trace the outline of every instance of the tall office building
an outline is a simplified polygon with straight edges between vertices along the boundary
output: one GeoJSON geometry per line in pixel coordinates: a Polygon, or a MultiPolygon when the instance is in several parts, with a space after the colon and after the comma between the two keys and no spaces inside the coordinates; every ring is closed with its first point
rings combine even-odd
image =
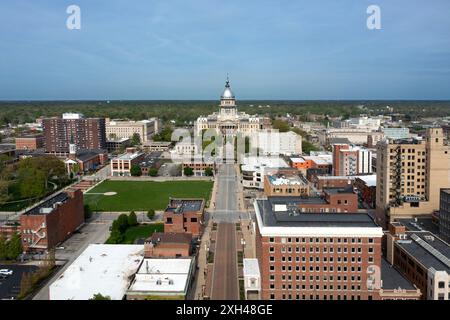
{"type": "Polygon", "coordinates": [[[69,145],[72,140],[78,149],[106,149],[105,118],[84,118],[83,114],[75,113],[65,113],[60,117],[55,117],[43,119],[44,142],[46,152],[58,154],[67,154],[69,151],[69,145]]]}
{"type": "Polygon", "coordinates": [[[449,186],[449,147],[444,144],[444,137],[442,128],[428,128],[424,139],[415,138],[399,140],[387,140],[380,142],[377,146],[377,181],[376,210],[377,222],[383,225],[397,217],[409,217],[426,214],[439,210],[440,189],[449,186]]]}

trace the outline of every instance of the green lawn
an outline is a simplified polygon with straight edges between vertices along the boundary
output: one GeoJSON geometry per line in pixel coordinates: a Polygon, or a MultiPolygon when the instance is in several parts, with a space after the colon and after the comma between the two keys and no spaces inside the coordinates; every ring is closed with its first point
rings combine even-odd
{"type": "Polygon", "coordinates": [[[213,184],[211,181],[172,181],[164,182],[142,181],[105,181],[84,195],[84,201],[95,211],[146,211],[150,209],[159,210],[165,209],[168,203],[169,197],[198,198],[203,198],[207,201],[209,200],[213,184]],[[116,195],[108,196],[94,193],[104,193],[106,192],[116,192],[116,195]]]}
{"type": "Polygon", "coordinates": [[[152,224],[140,225],[133,227],[128,228],[125,233],[124,238],[124,244],[133,244],[136,239],[143,238],[147,238],[151,236],[154,232],[163,232],[164,230],[164,224],[160,223],[156,224],[152,224]]]}

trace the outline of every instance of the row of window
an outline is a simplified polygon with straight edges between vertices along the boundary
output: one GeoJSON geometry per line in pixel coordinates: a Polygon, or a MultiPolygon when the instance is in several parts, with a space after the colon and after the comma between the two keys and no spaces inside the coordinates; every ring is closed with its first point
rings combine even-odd
{"type": "MultiPolygon", "coordinates": [[[[300,252],[300,247],[295,247],[295,252],[297,253],[307,253],[305,252],[314,253],[334,253],[335,249],[335,247],[322,247],[322,251],[320,247],[309,247],[309,250],[306,250],[306,247],[302,247],[300,252]]],[[[282,246],[279,251],[279,252],[284,253],[289,252],[287,253],[292,253],[294,252],[294,248],[292,247],[288,247],[282,246]]],[[[350,248],[346,247],[337,247],[336,250],[337,253],[348,253],[350,248]]],[[[350,253],[362,253],[362,247],[351,247],[350,249],[350,253]]],[[[276,248],[274,246],[270,246],[269,249],[269,253],[273,253],[276,252],[276,248]]],[[[368,253],[371,254],[375,251],[373,247],[368,247],[367,250],[368,253]]]]}
{"type": "MultiPolygon", "coordinates": [[[[349,280],[353,282],[356,281],[360,282],[361,280],[361,275],[357,276],[353,275],[349,277],[346,275],[342,276],[337,274],[336,279],[334,275],[327,276],[327,275],[318,275],[314,276],[310,274],[308,278],[305,274],[300,275],[295,275],[295,277],[291,276],[293,275],[281,275],[280,279],[282,280],[280,281],[291,281],[314,282],[332,282],[336,281],[339,282],[344,281],[349,281],[349,280]]],[[[270,281],[275,281],[276,276],[272,274],[268,277],[270,281]]]]}
{"type": "MultiPolygon", "coordinates": [[[[328,263],[326,262],[333,263],[334,261],[334,256],[329,256],[331,257],[326,256],[322,257],[322,260],[320,256],[310,256],[308,260],[310,263],[317,262],[315,263],[319,263],[322,261],[328,263]]],[[[349,258],[352,263],[362,263],[362,257],[358,256],[358,257],[353,256],[349,258]]],[[[294,262],[294,260],[292,256],[282,256],[281,258],[281,262],[294,262]]],[[[338,256],[336,260],[339,263],[343,262],[346,263],[349,261],[348,257],[344,256],[345,257],[338,256]]],[[[295,262],[300,262],[300,259],[303,263],[307,262],[306,256],[301,256],[303,257],[296,256],[295,258],[295,262]]],[[[276,260],[275,256],[269,256],[269,261],[272,262],[276,262],[276,260]]]]}
{"type": "MultiPolygon", "coordinates": [[[[302,237],[303,238],[297,237],[294,238],[290,237],[281,237],[280,240],[281,243],[294,243],[292,242],[299,243],[345,243],[362,243],[362,238],[331,238],[311,238],[313,237],[308,238],[302,237]]],[[[274,244],[277,240],[273,237],[269,237],[269,242],[274,244]]],[[[374,243],[374,238],[368,238],[368,243],[374,243]]]]}
{"type": "MultiPolygon", "coordinates": [[[[300,269],[304,272],[308,270],[310,272],[333,272],[335,271],[334,267],[336,267],[334,265],[326,266],[309,266],[309,269],[305,266],[298,266],[298,265],[294,267],[289,265],[287,266],[282,264],[281,268],[281,272],[285,272],[300,271],[300,269]]],[[[349,269],[348,266],[336,266],[337,273],[338,272],[348,272],[349,269]]],[[[350,269],[351,272],[361,272],[361,266],[351,266],[350,269]]],[[[276,272],[276,268],[273,264],[269,266],[269,271],[272,272],[276,272]]],[[[373,259],[374,258],[370,257],[368,262],[373,264],[373,259]]]]}
{"type": "MultiPolygon", "coordinates": [[[[295,296],[295,301],[296,300],[333,300],[335,299],[334,295],[317,295],[319,294],[313,295],[314,294],[307,295],[303,294],[303,295],[298,294],[294,295],[290,294],[282,294],[281,298],[283,299],[281,300],[293,300],[295,296]]],[[[345,295],[340,295],[340,294],[336,296],[337,301],[338,300],[361,300],[361,296],[359,295],[353,295],[349,296],[345,295]]],[[[270,300],[275,300],[275,294],[271,293],[270,296],[270,300]]],[[[367,300],[373,300],[373,296],[369,295],[367,300]]]]}

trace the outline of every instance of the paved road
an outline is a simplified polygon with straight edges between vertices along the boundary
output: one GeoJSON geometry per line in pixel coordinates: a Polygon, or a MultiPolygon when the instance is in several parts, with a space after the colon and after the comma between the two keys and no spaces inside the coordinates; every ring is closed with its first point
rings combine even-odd
{"type": "Polygon", "coordinates": [[[218,180],[218,184],[216,198],[216,209],[213,213],[212,217],[215,222],[237,222],[239,218],[239,214],[237,212],[237,196],[238,192],[237,187],[235,167],[234,164],[221,164],[218,170],[218,173],[216,177],[218,180]]]}
{"type": "Polygon", "coordinates": [[[235,225],[239,218],[239,214],[237,211],[237,195],[236,174],[234,164],[222,164],[219,168],[217,177],[218,181],[218,186],[216,200],[216,209],[213,214],[214,221],[218,222],[218,230],[215,251],[211,298],[218,300],[230,300],[239,299],[238,271],[237,266],[236,238],[235,225]]]}
{"type": "Polygon", "coordinates": [[[56,250],[56,260],[68,260],[65,264],[46,284],[33,298],[33,300],[49,300],[49,287],[67,268],[87,247],[89,244],[100,243],[104,243],[109,235],[109,228],[112,224],[113,219],[117,218],[117,215],[113,214],[100,214],[94,218],[91,222],[87,224],[80,229],[80,233],[75,234],[69,239],[62,244],[65,249],[61,250],[56,250]]]}
{"type": "Polygon", "coordinates": [[[218,224],[218,231],[215,252],[212,287],[212,294],[211,298],[214,300],[239,300],[238,270],[237,265],[236,241],[235,224],[233,223],[228,223],[222,222],[218,224]]]}

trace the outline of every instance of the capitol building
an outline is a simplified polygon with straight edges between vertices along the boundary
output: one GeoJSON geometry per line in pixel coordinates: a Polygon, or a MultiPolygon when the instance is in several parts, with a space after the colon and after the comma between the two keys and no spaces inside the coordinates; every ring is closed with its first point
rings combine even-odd
{"type": "Polygon", "coordinates": [[[271,123],[269,118],[256,115],[250,115],[243,112],[238,112],[235,97],[231,89],[229,80],[227,79],[224,90],[220,100],[220,108],[219,112],[215,112],[207,116],[200,116],[195,123],[195,132],[197,135],[201,135],[203,130],[210,129],[214,129],[225,137],[234,137],[238,132],[246,136],[271,127],[271,123]]]}

